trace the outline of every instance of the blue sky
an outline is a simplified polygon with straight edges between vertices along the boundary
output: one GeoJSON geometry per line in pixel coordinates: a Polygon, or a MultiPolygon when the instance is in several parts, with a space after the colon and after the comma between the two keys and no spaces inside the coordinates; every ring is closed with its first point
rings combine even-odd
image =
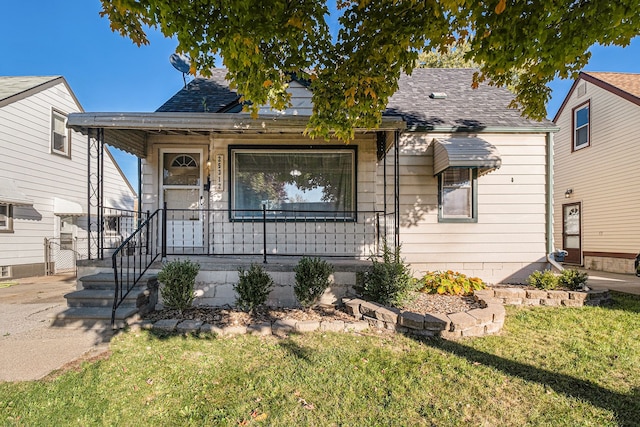
{"type": "MultiPolygon", "coordinates": [[[[3,1],[0,18],[0,75],[10,76],[25,75],[64,75],[86,112],[101,111],[105,112],[132,111],[150,112],[156,109],[183,86],[182,75],[169,64],[169,57],[175,50],[177,42],[163,37],[158,33],[150,33],[150,45],[138,48],[130,41],[110,31],[108,19],[99,17],[101,6],[98,0],[33,0],[29,2],[3,1]]],[[[592,48],[592,58],[585,70],[592,71],[607,71],[640,73],[640,38],[636,37],[627,48],[596,46],[592,48]]],[[[573,81],[557,80],[551,83],[552,99],[548,105],[548,117],[553,118],[573,81]]],[[[134,158],[121,152],[114,152],[119,164],[136,189],[137,164],[134,158]]]]}

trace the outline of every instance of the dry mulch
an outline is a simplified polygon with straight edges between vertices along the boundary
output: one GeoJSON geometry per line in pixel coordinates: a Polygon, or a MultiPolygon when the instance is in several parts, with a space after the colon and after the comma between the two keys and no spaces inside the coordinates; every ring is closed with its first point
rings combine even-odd
{"type": "MultiPolygon", "coordinates": [[[[261,307],[253,313],[248,313],[229,307],[196,306],[185,310],[181,313],[177,310],[164,309],[145,314],[144,319],[153,322],[164,319],[195,320],[221,327],[236,325],[244,326],[268,322],[272,323],[280,319],[291,319],[300,321],[313,320],[319,321],[324,320],[333,320],[354,321],[353,317],[341,309],[333,306],[319,306],[305,310],[300,308],[281,308],[261,307]]],[[[475,308],[480,308],[481,304],[472,296],[454,296],[417,293],[416,299],[406,306],[404,310],[422,314],[429,313],[447,314],[465,311],[475,308]]]]}

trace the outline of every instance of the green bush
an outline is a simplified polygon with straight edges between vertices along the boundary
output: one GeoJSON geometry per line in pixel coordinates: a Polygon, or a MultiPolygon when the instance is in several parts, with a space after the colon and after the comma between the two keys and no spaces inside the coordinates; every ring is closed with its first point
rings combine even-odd
{"type": "Polygon", "coordinates": [[[334,271],[333,266],[327,262],[318,258],[311,258],[304,256],[294,268],[295,273],[295,279],[294,292],[299,302],[304,308],[308,308],[316,304],[325,291],[331,284],[329,278],[334,271]]]}
{"type": "Polygon", "coordinates": [[[236,305],[241,309],[245,311],[253,311],[258,307],[265,304],[273,286],[273,280],[264,270],[261,266],[252,263],[248,271],[241,268],[238,269],[239,279],[238,283],[234,285],[234,289],[238,295],[236,301],[236,305]]]}
{"type": "Polygon", "coordinates": [[[552,290],[558,287],[558,276],[557,276],[549,270],[543,271],[535,271],[529,276],[527,280],[530,285],[543,290],[552,290]]]}
{"type": "Polygon", "coordinates": [[[467,295],[472,293],[476,290],[486,289],[486,284],[480,278],[474,277],[468,277],[463,274],[449,270],[447,271],[428,272],[420,281],[420,291],[427,293],[434,293],[446,295],[467,295]]]}
{"type": "Polygon", "coordinates": [[[416,286],[416,281],[407,265],[400,258],[400,246],[393,250],[386,245],[383,250],[382,262],[374,257],[371,258],[372,264],[370,268],[358,276],[356,290],[360,292],[364,297],[384,305],[396,307],[402,307],[412,300],[416,286]]]}
{"type": "Polygon", "coordinates": [[[572,291],[583,288],[587,284],[588,275],[586,272],[582,272],[575,269],[565,269],[561,274],[558,279],[558,283],[560,287],[567,288],[572,291]]]}
{"type": "Polygon", "coordinates": [[[164,265],[162,269],[158,274],[158,281],[164,285],[161,289],[161,293],[164,305],[168,308],[183,311],[191,306],[195,297],[194,291],[195,285],[195,280],[200,268],[199,264],[194,263],[189,260],[182,261],[178,260],[174,260],[164,265]]]}

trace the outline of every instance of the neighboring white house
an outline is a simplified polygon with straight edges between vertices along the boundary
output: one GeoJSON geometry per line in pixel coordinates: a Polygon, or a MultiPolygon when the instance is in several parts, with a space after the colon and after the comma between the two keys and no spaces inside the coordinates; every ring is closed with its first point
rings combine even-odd
{"type": "MultiPolygon", "coordinates": [[[[88,137],[65,128],[68,114],[82,112],[82,107],[64,78],[60,76],[28,77],[1,77],[0,79],[0,279],[27,277],[75,269],[75,259],[87,257],[88,245],[88,137]]],[[[104,220],[105,234],[109,234],[113,240],[121,240],[126,227],[130,231],[133,225],[132,214],[136,195],[109,152],[105,149],[102,189],[104,196],[104,220]]]]}
{"type": "Polygon", "coordinates": [[[472,89],[472,69],[416,69],[411,76],[401,76],[398,92],[391,98],[379,130],[357,130],[355,140],[347,144],[338,140],[313,140],[303,135],[311,108],[311,90],[306,81],[292,80],[290,88],[295,105],[280,113],[263,108],[257,120],[241,112],[240,96],[228,87],[224,70],[214,70],[211,79],[196,78],[154,113],[84,113],[70,115],[68,126],[85,134],[103,130],[105,142],[142,158],[142,208],[152,212],[167,205],[166,241],[168,254],[221,255],[304,255],[361,258],[380,253],[383,242],[402,245],[402,255],[418,275],[427,270],[455,270],[477,276],[488,282],[523,282],[532,271],[547,267],[546,255],[553,250],[552,231],[551,160],[554,126],[550,121],[538,122],[521,117],[520,112],[507,107],[513,96],[508,90],[485,85],[472,89]]]}
{"type": "Polygon", "coordinates": [[[636,260],[640,251],[640,131],[637,126],[640,121],[640,74],[601,72],[582,72],[574,83],[553,121],[561,128],[556,137],[554,194],[555,208],[554,234],[557,245],[568,252],[566,262],[585,266],[590,269],[623,273],[636,273],[636,260]]]}

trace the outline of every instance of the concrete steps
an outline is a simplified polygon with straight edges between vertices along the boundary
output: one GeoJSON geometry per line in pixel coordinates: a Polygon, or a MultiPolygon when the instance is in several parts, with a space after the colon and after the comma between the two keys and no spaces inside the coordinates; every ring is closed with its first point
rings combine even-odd
{"type": "MultiPolygon", "coordinates": [[[[77,279],[83,288],[65,295],[68,308],[62,312],[54,316],[52,320],[52,326],[61,327],[97,329],[110,329],[115,287],[114,276],[110,273],[98,273],[77,279]]],[[[157,301],[157,280],[155,276],[142,276],[136,287],[132,289],[116,310],[114,329],[124,328],[129,324],[140,319],[140,315],[153,309],[157,301]]]]}

